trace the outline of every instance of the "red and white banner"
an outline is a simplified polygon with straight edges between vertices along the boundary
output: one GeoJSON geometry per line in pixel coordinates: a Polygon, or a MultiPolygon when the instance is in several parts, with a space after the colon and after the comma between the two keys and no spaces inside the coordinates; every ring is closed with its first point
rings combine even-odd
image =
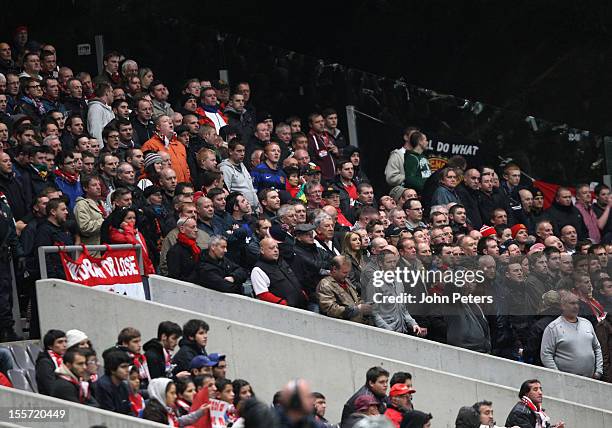
{"type": "Polygon", "coordinates": [[[213,399],[209,399],[210,407],[210,414],[211,418],[212,428],[223,428],[227,427],[230,422],[234,423],[237,418],[234,406],[226,402],[219,400],[213,399]]]}
{"type": "Polygon", "coordinates": [[[59,252],[67,280],[87,286],[145,300],[144,287],[139,269],[137,256],[135,249],[120,250],[110,249],[104,252],[101,258],[93,256],[85,249],[75,261],[64,251],[59,252]]]}

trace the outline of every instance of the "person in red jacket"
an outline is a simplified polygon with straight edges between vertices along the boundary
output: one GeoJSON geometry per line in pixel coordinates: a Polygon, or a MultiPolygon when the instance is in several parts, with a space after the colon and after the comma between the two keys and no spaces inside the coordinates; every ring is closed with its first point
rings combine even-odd
{"type": "Polygon", "coordinates": [[[140,244],[142,248],[142,253],[145,275],[155,274],[155,269],[149,257],[147,247],[143,236],[136,227],[136,211],[131,208],[118,208],[113,211],[109,217],[110,224],[108,233],[110,244],[140,244]]]}
{"type": "Polygon", "coordinates": [[[392,386],[389,394],[391,402],[390,406],[387,409],[384,414],[394,425],[397,428],[399,428],[402,420],[406,412],[410,410],[409,404],[410,402],[410,394],[414,393],[415,391],[411,389],[404,383],[399,383],[392,386]]]}

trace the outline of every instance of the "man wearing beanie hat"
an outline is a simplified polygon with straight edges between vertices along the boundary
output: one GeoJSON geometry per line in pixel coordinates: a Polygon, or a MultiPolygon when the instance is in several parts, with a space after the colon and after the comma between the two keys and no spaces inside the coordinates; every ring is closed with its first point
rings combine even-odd
{"type": "Polygon", "coordinates": [[[400,185],[394,187],[390,190],[389,194],[395,201],[397,203],[403,193],[407,188],[404,187],[400,185]]]}
{"type": "Polygon", "coordinates": [[[66,346],[68,350],[73,347],[77,347],[90,348],[91,346],[88,337],[85,333],[77,329],[67,330],[66,335],[67,342],[66,346]]]}
{"type": "Polygon", "coordinates": [[[542,366],[540,356],[541,344],[544,331],[549,324],[561,315],[560,298],[559,292],[552,290],[543,294],[540,306],[540,310],[536,316],[537,320],[532,325],[529,331],[526,339],[526,343],[524,351],[524,361],[532,364],[542,366]]]}

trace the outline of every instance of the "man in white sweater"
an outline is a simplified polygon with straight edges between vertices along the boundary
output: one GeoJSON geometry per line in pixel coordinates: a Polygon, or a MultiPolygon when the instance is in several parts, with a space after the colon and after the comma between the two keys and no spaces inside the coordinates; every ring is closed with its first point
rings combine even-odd
{"type": "Polygon", "coordinates": [[[541,350],[541,359],[545,367],[592,378],[599,379],[603,373],[603,361],[601,347],[591,323],[587,320],[578,316],[579,310],[579,298],[571,292],[564,292],[561,299],[562,315],[548,325],[543,334],[541,350]]]}

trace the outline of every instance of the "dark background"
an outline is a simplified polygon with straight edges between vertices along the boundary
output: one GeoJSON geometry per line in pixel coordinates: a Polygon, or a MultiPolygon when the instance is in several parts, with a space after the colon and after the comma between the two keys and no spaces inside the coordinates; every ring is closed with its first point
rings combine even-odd
{"type": "Polygon", "coordinates": [[[216,78],[219,63],[228,66],[231,81],[247,78],[253,83],[255,104],[269,107],[277,121],[294,112],[304,116],[314,107],[354,105],[360,110],[385,121],[385,126],[364,118],[359,119],[359,141],[369,160],[369,172],[378,175],[388,151],[400,143],[401,127],[413,123],[439,138],[480,143],[483,157],[473,163],[497,163],[497,155],[518,157],[527,171],[538,178],[563,183],[598,180],[605,171],[603,135],[612,135],[610,77],[612,70],[611,39],[612,5],[600,2],[550,1],[516,1],[512,2],[464,1],[245,2],[101,1],[61,0],[53,2],[25,2],[4,5],[0,33],[6,41],[18,23],[30,26],[30,38],[56,44],[60,61],[79,69],[95,70],[95,56],[76,57],[76,44],[89,42],[94,50],[94,34],[104,34],[106,50],[115,49],[149,67],[177,94],[181,81],[192,76],[216,78]],[[537,132],[524,120],[529,114],[539,119],[537,132]],[[344,67],[322,67],[319,58],[327,65],[337,63],[344,67]],[[452,94],[456,97],[439,97],[436,93],[452,94]],[[474,103],[484,103],[482,111],[474,103]]]}

